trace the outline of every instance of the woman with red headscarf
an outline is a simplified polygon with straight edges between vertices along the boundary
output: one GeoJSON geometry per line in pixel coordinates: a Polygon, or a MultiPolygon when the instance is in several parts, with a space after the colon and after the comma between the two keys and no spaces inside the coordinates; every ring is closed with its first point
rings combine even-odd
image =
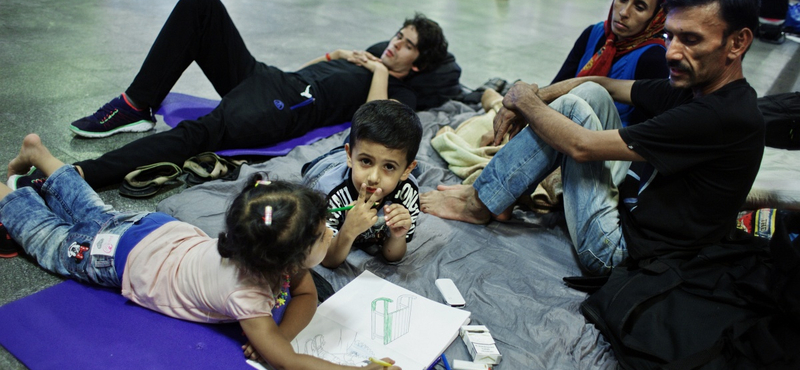
{"type": "MultiPolygon", "coordinates": [[[[579,76],[607,76],[612,78],[633,80],[666,78],[668,74],[665,57],[666,48],[663,33],[665,14],[660,5],[661,0],[615,0],[612,4],[607,20],[587,27],[575,43],[570,53],[552,83],[579,76]]],[[[617,103],[617,108],[624,126],[641,121],[643,117],[637,117],[633,112],[633,107],[617,103]]]]}
{"type": "MultiPolygon", "coordinates": [[[[607,20],[588,26],[577,40],[558,73],[551,84],[575,77],[586,76],[605,76],[617,79],[637,80],[667,78],[669,74],[665,57],[664,23],[666,15],[660,4],[663,0],[613,0],[607,20]]],[[[637,114],[632,106],[616,103],[623,126],[640,122],[645,118],[637,114]]],[[[500,102],[502,95],[491,89],[486,89],[481,99],[484,109],[488,112],[500,102]]],[[[485,143],[488,139],[488,134],[480,143],[485,143]]],[[[506,90],[512,85],[506,84],[506,90]]]]}

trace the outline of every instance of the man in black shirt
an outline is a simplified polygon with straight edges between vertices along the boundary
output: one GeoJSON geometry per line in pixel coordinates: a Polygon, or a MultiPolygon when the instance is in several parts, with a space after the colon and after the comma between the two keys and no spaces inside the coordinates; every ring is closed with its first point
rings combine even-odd
{"type": "Polygon", "coordinates": [[[421,195],[421,209],[436,216],[476,223],[509,219],[514,202],[533,184],[537,184],[557,166],[562,165],[565,214],[570,235],[582,266],[590,273],[605,274],[629,255],[637,259],[673,253],[690,253],[722,239],[730,229],[758,171],[763,151],[764,130],[763,119],[756,105],[756,93],[745,81],[742,70],[742,59],[753,39],[753,31],[757,25],[758,1],[702,0],[666,0],[668,12],[665,26],[668,48],[666,56],[670,72],[669,80],[624,81],[598,77],[575,78],[539,90],[537,86],[519,83],[509,91],[495,120],[495,141],[510,133],[513,138],[489,163],[473,186],[440,186],[439,190],[421,195]],[[622,129],[611,99],[641,108],[651,119],[622,129]]]}
{"type": "Polygon", "coordinates": [[[237,148],[261,147],[303,135],[311,129],[349,121],[356,110],[365,102],[378,99],[395,99],[411,107],[416,108],[416,94],[404,81],[410,74],[433,68],[447,56],[447,42],[438,24],[420,14],[405,22],[379,56],[365,51],[334,50],[309,62],[297,72],[289,73],[257,61],[250,53],[222,3],[218,0],[180,0],[155,41],[137,76],[126,91],[92,115],[71,123],[70,129],[78,135],[88,137],[104,137],[120,132],[150,131],[155,121],[151,111],[158,108],[185,69],[194,61],[198,64],[222,98],[219,106],[206,116],[181,122],[174,129],[142,138],[93,160],[82,161],[75,164],[88,183],[95,188],[119,182],[129,172],[140,166],[161,162],[171,162],[181,166],[186,159],[203,152],[237,148]]]}

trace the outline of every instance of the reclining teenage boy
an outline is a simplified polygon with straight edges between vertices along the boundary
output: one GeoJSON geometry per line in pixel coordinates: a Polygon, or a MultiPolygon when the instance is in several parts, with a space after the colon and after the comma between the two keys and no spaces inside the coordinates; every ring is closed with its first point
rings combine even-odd
{"type": "Polygon", "coordinates": [[[417,163],[415,159],[422,137],[422,127],[418,116],[412,109],[401,103],[390,100],[376,100],[364,104],[354,115],[349,138],[345,144],[303,166],[303,184],[327,194],[328,207],[334,210],[328,217],[328,226],[334,230],[335,236],[321,265],[330,268],[338,267],[346,258],[353,246],[364,248],[370,254],[378,253],[372,247],[377,245],[382,256],[388,261],[398,261],[405,255],[408,241],[412,240],[419,211],[419,191],[417,181],[411,173],[417,163]]]}
{"type": "MultiPolygon", "coordinates": [[[[139,139],[96,158],[75,163],[85,180],[95,189],[120,182],[125,175],[139,167],[166,161],[182,167],[185,160],[200,153],[227,149],[262,147],[300,136],[314,128],[347,122],[361,105],[370,100],[392,98],[416,108],[418,96],[406,82],[414,73],[434,68],[447,57],[447,42],[438,24],[420,14],[406,20],[379,57],[364,51],[334,50],[312,60],[297,72],[289,73],[257,61],[250,53],[222,3],[218,0],[181,0],[177,4],[156,39],[139,72],[125,92],[98,110],[95,114],[76,121],[70,127],[77,135],[89,137],[105,137],[119,132],[146,131],[152,128],[155,120],[151,112],[159,106],[186,68],[194,61],[198,64],[222,98],[219,106],[206,116],[181,122],[176,128],[139,139]]],[[[22,185],[45,178],[41,172],[35,172],[26,177],[12,180],[9,184],[14,189],[18,180],[22,185]]]]}

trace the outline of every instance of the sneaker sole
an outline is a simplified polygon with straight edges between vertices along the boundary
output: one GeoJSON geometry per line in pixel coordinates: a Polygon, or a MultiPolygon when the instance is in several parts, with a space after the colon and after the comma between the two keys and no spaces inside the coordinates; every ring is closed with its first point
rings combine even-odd
{"type": "Polygon", "coordinates": [[[17,190],[17,186],[16,185],[17,179],[23,176],[24,175],[13,175],[9,177],[6,183],[7,186],[13,191],[17,190]]]}
{"type": "Polygon", "coordinates": [[[17,187],[16,180],[21,177],[28,176],[32,174],[36,171],[36,167],[35,166],[31,166],[30,170],[26,174],[22,175],[11,175],[7,180],[6,184],[12,191],[17,190],[17,187]]]}
{"type": "Polygon", "coordinates": [[[143,120],[136,122],[107,131],[101,132],[84,131],[70,124],[70,130],[74,132],[77,136],[92,138],[101,138],[110,136],[118,133],[131,132],[145,132],[151,130],[156,124],[147,120],[143,120]]]}
{"type": "Polygon", "coordinates": [[[17,190],[17,179],[24,176],[29,176],[36,172],[36,167],[31,165],[31,169],[26,174],[22,175],[12,175],[8,177],[8,180],[6,180],[6,186],[7,186],[13,190],[17,190]]]}

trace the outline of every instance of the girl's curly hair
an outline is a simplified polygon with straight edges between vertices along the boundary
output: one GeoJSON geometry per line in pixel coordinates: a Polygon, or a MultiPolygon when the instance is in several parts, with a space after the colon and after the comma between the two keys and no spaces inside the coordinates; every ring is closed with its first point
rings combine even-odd
{"type": "Polygon", "coordinates": [[[321,235],[320,226],[325,220],[326,212],[326,203],[324,197],[319,193],[301,185],[282,181],[268,181],[265,173],[257,173],[250,177],[241,193],[236,197],[226,213],[226,232],[219,233],[218,250],[220,255],[233,261],[244,275],[266,283],[277,289],[279,280],[283,274],[292,274],[304,268],[303,264],[311,248],[321,235]],[[265,209],[269,205],[272,209],[270,226],[265,223],[265,209]]]}

